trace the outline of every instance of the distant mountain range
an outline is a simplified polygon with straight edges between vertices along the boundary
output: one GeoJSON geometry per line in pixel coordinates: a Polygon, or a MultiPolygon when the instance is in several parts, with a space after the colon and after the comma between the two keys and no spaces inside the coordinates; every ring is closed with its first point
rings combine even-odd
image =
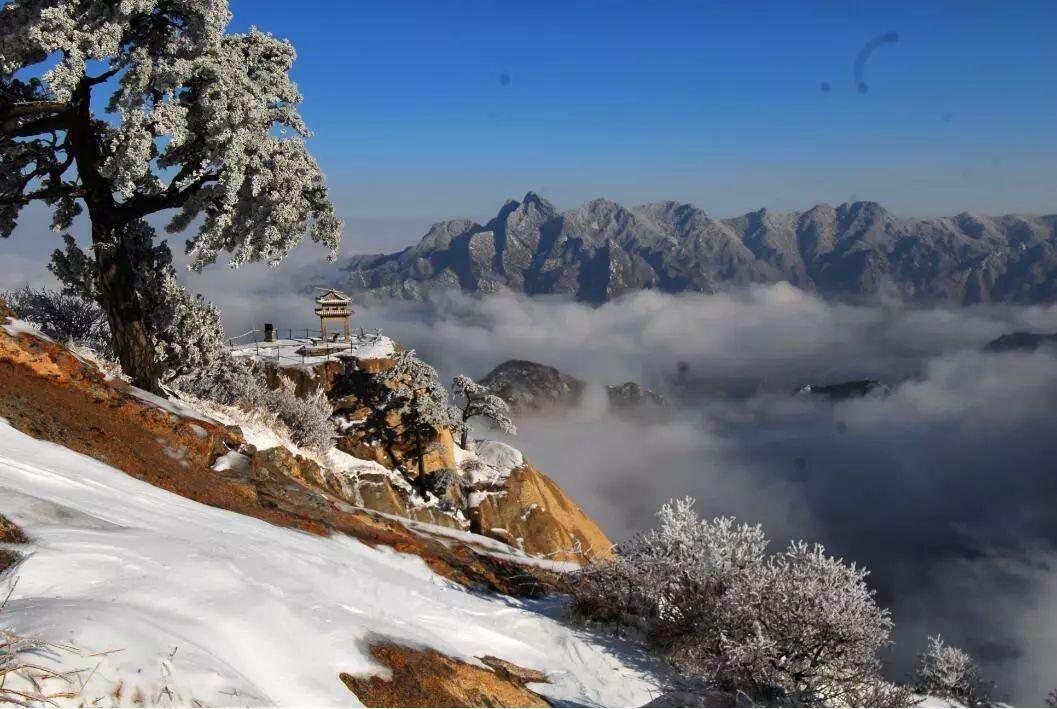
{"type": "Polygon", "coordinates": [[[342,286],[348,290],[417,299],[436,288],[452,288],[475,294],[508,290],[528,294],[561,294],[596,304],[638,290],[714,292],[737,286],[785,281],[833,299],[857,300],[885,292],[915,303],[967,304],[992,301],[1031,303],[1057,300],[1057,216],[983,216],[967,213],[945,218],[909,219],[893,216],[877,203],[860,201],[834,206],[819,204],[804,212],[780,213],[764,209],[731,219],[715,219],[692,205],[665,201],[631,208],[601,198],[561,213],[550,203],[530,191],[522,201],[509,200],[486,225],[463,219],[436,223],[419,243],[395,254],[356,256],[342,264],[342,286]]]}

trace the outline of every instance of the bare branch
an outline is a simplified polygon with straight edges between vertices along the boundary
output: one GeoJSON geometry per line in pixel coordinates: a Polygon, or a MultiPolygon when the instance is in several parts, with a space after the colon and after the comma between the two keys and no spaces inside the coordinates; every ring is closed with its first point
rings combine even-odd
{"type": "Polygon", "coordinates": [[[33,101],[35,102],[14,103],[0,110],[0,120],[6,121],[11,118],[29,115],[36,115],[42,113],[61,113],[67,111],[71,108],[70,104],[66,102],[56,101],[33,101]]]}
{"type": "Polygon", "coordinates": [[[220,178],[216,173],[206,173],[182,189],[177,189],[175,179],[168,189],[160,193],[151,195],[141,194],[135,196],[120,206],[121,212],[129,219],[137,219],[162,210],[178,208],[184,205],[191,196],[205,185],[220,178]]]}
{"type": "Polygon", "coordinates": [[[120,72],[123,67],[117,67],[106,72],[96,77],[85,76],[85,79],[89,86],[97,85],[105,82],[120,72]]]}

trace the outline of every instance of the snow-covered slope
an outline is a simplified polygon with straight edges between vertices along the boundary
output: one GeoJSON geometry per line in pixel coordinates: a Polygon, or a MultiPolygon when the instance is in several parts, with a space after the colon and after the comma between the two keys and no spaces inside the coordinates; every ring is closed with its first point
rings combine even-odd
{"type": "Polygon", "coordinates": [[[26,560],[0,582],[3,589],[18,575],[18,585],[0,617],[0,628],[78,648],[80,654],[56,652],[42,661],[65,670],[85,668],[79,679],[88,683],[69,703],[130,704],[137,695],[147,704],[260,705],[349,705],[355,701],[337,675],[378,672],[365,650],[369,642],[384,639],[417,647],[426,646],[467,662],[488,654],[548,673],[550,682],[531,687],[552,700],[593,705],[642,705],[656,690],[632,649],[587,636],[554,620],[554,604],[475,594],[432,573],[419,558],[369,546],[343,536],[324,538],[282,528],[176,496],[60,446],[32,439],[0,420],[0,512],[21,526],[31,539],[26,560]]]}

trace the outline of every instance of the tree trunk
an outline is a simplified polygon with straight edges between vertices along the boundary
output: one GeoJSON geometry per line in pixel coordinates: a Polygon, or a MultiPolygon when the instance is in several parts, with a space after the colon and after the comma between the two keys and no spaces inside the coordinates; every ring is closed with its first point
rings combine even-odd
{"type": "Polygon", "coordinates": [[[419,480],[424,481],[426,472],[425,468],[424,455],[425,452],[423,448],[421,433],[418,422],[414,423],[416,447],[418,456],[419,480]]]}
{"type": "Polygon", "coordinates": [[[102,305],[108,319],[114,348],[124,373],[131,378],[133,385],[157,394],[163,393],[160,386],[161,372],[157,363],[146,317],[142,294],[137,289],[137,270],[144,265],[135,263],[122,227],[108,227],[93,224],[92,237],[95,253],[102,305]]]}
{"type": "Polygon", "coordinates": [[[470,417],[468,414],[469,404],[469,400],[467,400],[467,406],[462,412],[462,420],[463,426],[460,444],[463,449],[467,449],[467,447],[470,431],[468,421],[470,417]]]}

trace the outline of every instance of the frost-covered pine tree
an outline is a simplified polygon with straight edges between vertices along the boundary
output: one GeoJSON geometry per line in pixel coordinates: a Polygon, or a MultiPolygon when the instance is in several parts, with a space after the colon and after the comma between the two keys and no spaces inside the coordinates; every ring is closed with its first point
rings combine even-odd
{"type": "Polygon", "coordinates": [[[197,270],[227,251],[231,267],[259,259],[276,264],[307,235],[334,251],[341,233],[320,171],[302,139],[310,134],[296,109],[302,97],[288,75],[296,53],[290,44],[254,29],[244,34],[225,34],[231,15],[225,0],[14,0],[0,7],[0,237],[11,235],[22,207],[37,200],[53,207],[53,227],[62,232],[86,208],[91,224],[92,258],[68,243],[65,266],[92,265],[92,287],[106,313],[121,366],[136,384],[156,391],[165,366],[157,360],[145,292],[137,289],[138,276],[152,251],[137,243],[136,226],[146,217],[166,210],[173,214],[167,228],[175,234],[194,224],[199,228],[186,245],[197,270]],[[99,91],[110,96],[101,112],[95,110],[99,91]]]}
{"type": "Polygon", "coordinates": [[[396,383],[391,389],[389,405],[404,417],[406,426],[410,428],[415,442],[420,478],[425,476],[424,456],[426,443],[434,437],[436,429],[459,430],[461,424],[460,411],[448,403],[448,393],[444,388],[435,369],[417,357],[414,350],[406,350],[398,353],[394,366],[388,374],[390,379],[396,383]]]}
{"type": "Polygon", "coordinates": [[[970,655],[962,649],[947,644],[940,634],[928,638],[926,650],[921,654],[918,671],[918,688],[922,693],[960,702],[968,706],[974,706],[988,701],[988,686],[982,679],[980,669],[970,655]]]}
{"type": "MultiPolygon", "coordinates": [[[[200,380],[216,377],[212,371],[228,355],[220,312],[201,297],[190,294],[179,282],[171,262],[171,254],[164,244],[154,245],[155,230],[141,219],[126,226],[126,241],[140,266],[136,274],[135,288],[141,299],[144,317],[159,373],[159,383],[187,389],[189,377],[200,380]]],[[[64,290],[69,294],[90,299],[98,298],[96,260],[78,247],[72,237],[66,235],[66,249],[54,252],[50,268],[64,285],[64,290]]]]}
{"type": "Polygon", "coordinates": [[[219,359],[229,355],[226,349],[220,312],[200,295],[192,295],[177,280],[173,273],[166,273],[161,280],[157,307],[153,315],[158,326],[156,337],[156,357],[162,368],[162,381],[169,382],[204,369],[215,367],[219,359]]]}
{"type": "Polygon", "coordinates": [[[482,417],[501,431],[515,436],[518,430],[510,417],[510,408],[506,401],[491,392],[489,388],[474,382],[471,378],[460,374],[454,378],[452,392],[457,401],[461,398],[463,402],[460,406],[461,415],[460,444],[464,449],[468,444],[471,430],[469,420],[474,417],[482,417]]]}

